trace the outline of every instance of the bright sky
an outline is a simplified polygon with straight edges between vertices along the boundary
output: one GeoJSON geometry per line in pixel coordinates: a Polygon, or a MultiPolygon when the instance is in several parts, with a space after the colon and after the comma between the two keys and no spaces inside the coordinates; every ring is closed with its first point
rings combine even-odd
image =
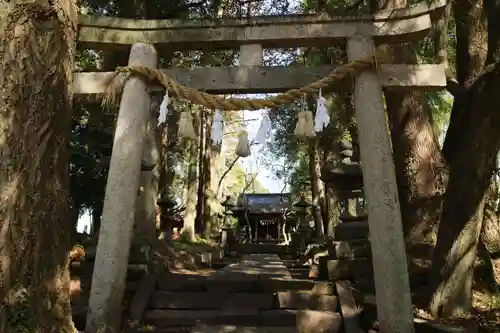
{"type": "MultiPolygon", "coordinates": [[[[254,145],[251,150],[251,155],[243,160],[241,164],[246,172],[258,173],[257,180],[271,192],[281,192],[285,184],[284,180],[276,178],[273,166],[278,168],[284,164],[284,158],[280,158],[271,166],[262,164],[262,159],[267,157],[268,159],[272,157],[266,154],[266,148],[261,145],[254,145]]],[[[245,120],[250,119],[258,119],[258,121],[252,121],[246,124],[250,142],[255,137],[261,122],[263,114],[266,110],[260,110],[258,111],[244,111],[243,114],[245,120]]],[[[278,6],[271,0],[265,0],[260,15],[273,15],[280,14],[278,6]]],[[[288,13],[298,13],[300,6],[300,0],[288,0],[288,13]]],[[[278,55],[274,54],[275,60],[287,62],[285,55],[278,55]]],[[[288,189],[286,187],[284,191],[285,193],[288,189]]],[[[256,95],[247,97],[257,97],[256,95]]],[[[264,53],[264,62],[266,57],[264,53]]],[[[257,96],[260,98],[264,96],[257,96]]]]}
{"type": "MultiPolygon", "coordinates": [[[[284,186],[284,180],[275,178],[274,170],[268,165],[264,165],[263,160],[266,156],[266,147],[259,144],[251,147],[251,154],[249,157],[242,159],[242,165],[245,172],[257,173],[257,180],[271,192],[281,192],[284,186]]],[[[244,111],[243,114],[245,120],[258,119],[257,121],[251,121],[246,124],[250,142],[255,137],[261,123],[265,110],[260,110],[258,111],[244,111]]],[[[276,167],[284,164],[284,158],[281,158],[276,161],[276,167]]]]}

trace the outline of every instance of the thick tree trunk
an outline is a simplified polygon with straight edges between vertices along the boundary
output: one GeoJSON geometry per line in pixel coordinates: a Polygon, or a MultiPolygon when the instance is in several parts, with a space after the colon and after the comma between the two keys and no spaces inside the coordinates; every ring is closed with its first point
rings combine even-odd
{"type": "Polygon", "coordinates": [[[323,184],[319,178],[320,171],[320,163],[318,154],[317,149],[317,143],[315,138],[309,143],[309,167],[311,183],[312,205],[313,215],[315,223],[316,241],[319,242],[323,241],[324,235],[323,213],[325,210],[325,195],[324,188],[323,184]]]}
{"type": "MultiPolygon", "coordinates": [[[[177,139],[178,124],[180,112],[170,112],[167,116],[166,129],[162,138],[162,155],[164,159],[162,164],[163,168],[162,172],[160,175],[160,191],[162,198],[170,197],[174,197],[172,186],[175,176],[174,164],[175,158],[175,151],[174,147],[178,144],[177,139]]],[[[171,219],[166,216],[161,216],[160,231],[159,239],[170,240],[172,235],[172,230],[171,219]]]]}
{"type": "Polygon", "coordinates": [[[203,176],[204,170],[205,164],[204,166],[205,143],[206,130],[204,129],[204,125],[205,119],[202,113],[202,110],[198,110],[199,116],[196,117],[199,121],[198,156],[197,162],[198,168],[198,175],[197,200],[196,207],[195,230],[196,234],[202,234],[204,231],[204,222],[203,218],[204,214],[204,197],[205,177],[203,176]]]}
{"type": "Polygon", "coordinates": [[[189,154],[191,154],[191,163],[189,163],[187,173],[187,177],[185,197],[185,204],[186,208],[184,218],[184,224],[182,232],[185,236],[187,240],[192,241],[194,240],[195,232],[195,226],[196,214],[198,181],[197,172],[197,155],[196,144],[192,141],[189,154]]]}
{"type": "Polygon", "coordinates": [[[489,188],[486,194],[483,217],[483,222],[480,237],[480,241],[484,248],[486,256],[485,260],[489,262],[491,278],[492,283],[500,286],[500,222],[498,218],[496,201],[498,197],[498,187],[494,179],[492,180],[489,188]]]}
{"type": "MultiPolygon", "coordinates": [[[[430,241],[434,242],[435,232],[440,215],[440,210],[445,183],[444,163],[431,113],[422,92],[413,91],[409,92],[400,92],[385,90],[385,96],[393,146],[393,152],[403,224],[403,231],[408,245],[430,241]]],[[[414,45],[407,44],[390,46],[395,63],[405,63],[414,64],[418,63],[414,45]]],[[[409,3],[405,0],[379,1],[380,9],[392,9],[408,7],[409,3]]]]}
{"type": "Polygon", "coordinates": [[[2,309],[0,313],[0,332],[63,333],[76,332],[71,317],[68,268],[71,226],[69,207],[69,140],[71,121],[72,93],[71,89],[77,16],[75,3],[68,0],[56,0],[49,2],[11,3],[11,10],[1,19],[4,29],[0,36],[0,99],[1,131],[0,188],[2,195],[0,206],[0,272],[2,309]]]}
{"type": "Polygon", "coordinates": [[[453,12],[455,17],[457,41],[457,79],[463,90],[461,96],[456,96],[443,151],[449,167],[449,178],[438,235],[437,243],[432,262],[432,283],[430,307],[432,314],[436,316],[449,316],[469,311],[472,306],[472,290],[473,271],[479,235],[483,223],[484,201],[485,193],[489,186],[490,178],[496,165],[496,158],[500,144],[500,115],[497,111],[500,107],[500,67],[498,63],[482,69],[487,57],[486,51],[493,55],[498,48],[498,31],[487,31],[483,17],[486,12],[489,22],[498,20],[499,10],[493,6],[493,2],[483,1],[493,7],[487,11],[483,10],[482,1],[476,0],[454,2],[453,12]]]}
{"type": "MultiPolygon", "coordinates": [[[[187,149],[189,156],[186,185],[185,198],[185,204],[186,208],[184,218],[184,226],[182,232],[188,241],[194,241],[196,228],[196,219],[198,204],[197,198],[199,183],[198,179],[199,159],[199,150],[198,143],[193,140],[186,142],[189,148],[187,149]]],[[[202,130],[200,123],[200,115],[199,113],[194,117],[194,125],[199,131],[202,130]]],[[[202,133],[198,132],[198,133],[201,137],[202,133]]]]}
{"type": "Polygon", "coordinates": [[[455,151],[450,162],[450,178],[443,207],[443,215],[439,228],[438,239],[433,259],[433,295],[431,303],[432,314],[439,316],[449,316],[458,312],[470,310],[472,301],[471,288],[477,243],[483,220],[484,195],[489,185],[489,180],[495,167],[497,153],[500,146],[500,115],[497,111],[500,107],[500,102],[497,97],[500,92],[500,67],[497,63],[491,71],[481,75],[468,91],[467,96],[464,100],[468,126],[463,128],[462,138],[459,150],[455,151]]]}
{"type": "Polygon", "coordinates": [[[204,198],[203,220],[205,224],[205,236],[209,237],[218,231],[218,226],[216,222],[215,215],[216,187],[213,186],[217,183],[213,181],[217,178],[212,174],[216,171],[213,165],[216,159],[215,153],[211,143],[212,116],[212,112],[205,112],[206,119],[206,127],[205,146],[203,158],[203,170],[204,186],[203,190],[204,194],[203,198],[204,198]]]}
{"type": "MultiPolygon", "coordinates": [[[[441,211],[441,205],[445,187],[445,167],[430,112],[420,92],[410,92],[406,93],[386,91],[385,95],[390,123],[393,150],[403,223],[403,229],[408,245],[419,243],[435,243],[435,234],[441,211]]],[[[408,57],[403,56],[398,63],[412,56],[415,52],[406,46],[401,46],[397,52],[402,55],[409,53],[408,57]]]]}

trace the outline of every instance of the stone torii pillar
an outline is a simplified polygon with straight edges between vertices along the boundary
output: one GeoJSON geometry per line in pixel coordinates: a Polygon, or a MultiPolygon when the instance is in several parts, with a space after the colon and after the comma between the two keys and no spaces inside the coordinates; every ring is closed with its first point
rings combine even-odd
{"type": "MultiPolygon", "coordinates": [[[[89,307],[86,325],[86,332],[93,333],[105,328],[105,332],[120,332],[122,305],[132,232],[134,224],[137,197],[140,181],[141,169],[146,131],[149,119],[150,98],[148,86],[141,78],[133,76],[125,84],[123,91],[116,127],[105,195],[102,220],[95,261],[89,303],[89,307]]],[[[129,66],[139,65],[156,68],[158,59],[154,45],[138,43],[132,45],[129,60],[129,66]]]]}
{"type": "MultiPolygon", "coordinates": [[[[385,114],[382,86],[378,75],[370,70],[360,74],[355,81],[354,99],[355,113],[358,129],[364,188],[367,196],[370,238],[372,248],[378,319],[381,333],[414,333],[411,297],[400,207],[389,131],[385,114]]],[[[347,40],[347,51],[349,62],[375,55],[376,48],[372,37],[356,35],[347,40]]]]}

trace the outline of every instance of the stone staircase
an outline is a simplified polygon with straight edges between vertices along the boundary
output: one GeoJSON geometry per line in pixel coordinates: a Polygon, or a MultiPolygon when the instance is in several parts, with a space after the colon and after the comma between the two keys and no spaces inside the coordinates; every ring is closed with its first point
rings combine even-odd
{"type": "MultiPolygon", "coordinates": [[[[285,249],[274,248],[273,253],[263,254],[244,254],[239,262],[227,266],[212,274],[204,275],[194,275],[179,273],[165,273],[158,277],[155,290],[151,294],[140,325],[128,332],[152,331],[157,332],[179,332],[184,331],[201,333],[206,332],[266,332],[335,333],[340,331],[342,319],[337,310],[338,304],[332,283],[315,281],[303,278],[294,278],[276,252],[286,253],[285,249]]],[[[252,246],[257,252],[259,248],[248,243],[247,252],[251,252],[252,246]]],[[[266,250],[271,246],[267,243],[266,250]]]]}

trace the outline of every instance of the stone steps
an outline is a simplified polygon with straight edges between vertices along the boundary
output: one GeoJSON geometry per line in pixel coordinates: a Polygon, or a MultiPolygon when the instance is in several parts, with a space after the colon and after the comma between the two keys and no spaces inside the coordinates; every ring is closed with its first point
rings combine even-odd
{"type": "Polygon", "coordinates": [[[336,312],[329,311],[284,309],[276,309],[262,310],[251,308],[231,308],[233,309],[203,310],[150,310],[145,313],[144,322],[147,325],[151,325],[157,328],[172,327],[193,327],[199,325],[227,325],[250,326],[287,327],[291,327],[298,328],[300,332],[338,332],[342,321],[340,314],[336,312]]]}
{"type": "Polygon", "coordinates": [[[263,253],[285,255],[291,252],[290,246],[269,243],[263,244],[249,243],[245,244],[241,244],[232,244],[230,248],[231,251],[235,251],[241,254],[261,254],[263,253]]]}
{"type": "Polygon", "coordinates": [[[149,309],[167,309],[184,310],[182,309],[199,310],[222,309],[235,307],[240,308],[271,309],[289,309],[310,310],[335,311],[337,307],[337,298],[333,295],[318,295],[310,292],[288,291],[278,292],[274,294],[268,293],[227,293],[227,294],[204,292],[177,292],[155,291],[152,295],[148,305],[149,309]]]}
{"type": "Polygon", "coordinates": [[[298,329],[294,327],[262,327],[250,326],[231,326],[227,325],[223,326],[203,326],[199,325],[190,330],[191,333],[299,333],[298,329]]]}
{"type": "Polygon", "coordinates": [[[277,254],[245,255],[239,263],[233,264],[206,276],[177,274],[168,273],[160,277],[157,286],[150,299],[143,320],[143,324],[154,328],[154,332],[161,332],[166,329],[176,329],[178,333],[184,331],[195,332],[230,332],[309,333],[338,333],[343,319],[337,311],[338,301],[334,293],[334,287],[331,283],[301,279],[294,279],[277,254]]]}
{"type": "Polygon", "coordinates": [[[258,276],[249,278],[244,278],[240,281],[227,279],[215,280],[206,276],[177,274],[168,273],[160,276],[157,286],[158,291],[208,292],[221,292],[225,290],[235,292],[248,292],[273,293],[281,291],[296,291],[309,292],[318,295],[332,295],[334,291],[333,285],[329,282],[308,280],[303,278],[258,276]]]}
{"type": "Polygon", "coordinates": [[[274,295],[269,293],[232,293],[224,294],[208,292],[179,292],[155,291],[151,297],[149,304],[149,309],[219,309],[235,307],[242,308],[247,308],[268,309],[272,308],[275,301],[274,295]]]}
{"type": "Polygon", "coordinates": [[[127,329],[122,332],[125,333],[148,333],[152,332],[156,333],[179,333],[183,332],[190,333],[300,333],[297,328],[293,327],[269,327],[245,326],[223,325],[212,326],[206,325],[200,325],[193,327],[171,328],[166,328],[156,329],[153,331],[149,328],[143,328],[127,329]]]}

